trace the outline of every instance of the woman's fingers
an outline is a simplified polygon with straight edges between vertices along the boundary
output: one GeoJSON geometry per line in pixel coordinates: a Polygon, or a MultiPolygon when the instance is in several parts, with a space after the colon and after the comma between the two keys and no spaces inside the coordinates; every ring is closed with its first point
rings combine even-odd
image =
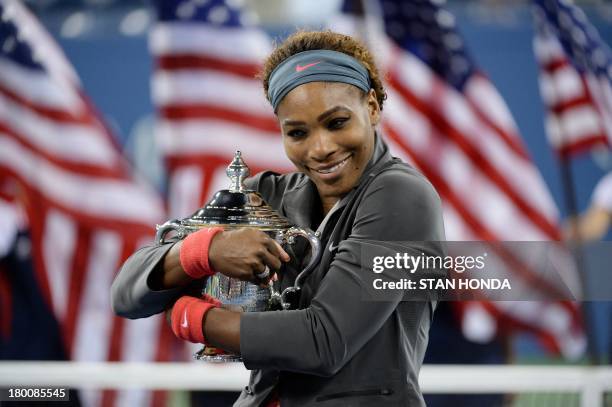
{"type": "Polygon", "coordinates": [[[288,262],[290,259],[290,257],[278,242],[273,239],[269,237],[268,236],[266,240],[265,241],[266,248],[275,256],[285,262],[288,262]]]}
{"type": "Polygon", "coordinates": [[[245,228],[221,233],[212,241],[209,252],[209,261],[214,270],[231,277],[258,283],[269,281],[281,267],[283,262],[289,261],[290,257],[278,243],[263,231],[249,228],[245,228]],[[266,275],[262,275],[266,266],[271,270],[266,275]]]}
{"type": "Polygon", "coordinates": [[[259,268],[253,270],[252,277],[251,281],[256,284],[258,284],[262,289],[268,286],[273,276],[275,276],[275,272],[267,265],[263,263],[261,263],[259,268]]]}
{"type": "Polygon", "coordinates": [[[264,249],[261,254],[260,257],[264,265],[268,266],[270,269],[275,271],[280,269],[282,265],[282,263],[279,258],[268,250],[264,249]]]}
{"type": "Polygon", "coordinates": [[[290,256],[285,251],[280,244],[273,239],[266,235],[263,242],[265,249],[259,253],[264,269],[255,271],[254,274],[258,282],[262,286],[267,286],[271,280],[275,281],[279,280],[275,272],[282,267],[282,261],[286,262],[290,260],[290,256]]]}
{"type": "Polygon", "coordinates": [[[280,244],[274,240],[273,241],[274,245],[277,247],[281,255],[281,259],[286,262],[288,262],[290,261],[290,257],[288,253],[284,250],[280,244]]]}

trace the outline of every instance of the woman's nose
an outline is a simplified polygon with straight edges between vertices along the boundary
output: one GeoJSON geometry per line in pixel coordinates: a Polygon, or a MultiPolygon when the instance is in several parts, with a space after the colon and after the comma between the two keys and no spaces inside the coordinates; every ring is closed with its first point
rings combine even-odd
{"type": "Polygon", "coordinates": [[[318,131],[311,134],[310,140],[311,142],[309,147],[310,149],[309,154],[312,159],[320,162],[324,162],[336,152],[337,146],[334,142],[331,136],[328,132],[322,131],[318,131]]]}

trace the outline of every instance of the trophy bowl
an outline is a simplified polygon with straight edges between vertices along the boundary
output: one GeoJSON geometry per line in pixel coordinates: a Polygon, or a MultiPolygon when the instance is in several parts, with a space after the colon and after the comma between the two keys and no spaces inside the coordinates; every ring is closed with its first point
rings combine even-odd
{"type": "MultiPolygon", "coordinates": [[[[314,232],[308,229],[296,227],[286,218],[282,216],[269,206],[258,192],[246,188],[243,180],[249,176],[249,170],[238,150],[226,171],[231,183],[228,189],[217,191],[209,202],[188,218],[170,220],[162,225],[157,225],[156,242],[161,245],[165,243],[167,234],[173,231],[176,238],[181,239],[202,228],[213,227],[222,227],[226,230],[238,228],[256,228],[266,233],[282,246],[293,245],[297,237],[302,237],[308,240],[311,247],[310,261],[297,276],[293,285],[286,288],[281,292],[277,291],[272,282],[264,288],[249,282],[243,281],[217,273],[207,279],[202,291],[222,302],[222,307],[241,312],[254,312],[289,309],[291,305],[289,298],[300,290],[302,283],[319,262],[321,254],[321,244],[314,232]]],[[[214,347],[206,346],[194,355],[195,359],[213,362],[241,361],[240,356],[228,354],[214,347]]]]}

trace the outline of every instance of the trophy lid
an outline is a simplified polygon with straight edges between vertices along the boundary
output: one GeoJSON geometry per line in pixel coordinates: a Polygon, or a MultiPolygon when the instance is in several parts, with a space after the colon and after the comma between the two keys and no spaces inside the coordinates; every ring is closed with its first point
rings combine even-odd
{"type": "Polygon", "coordinates": [[[250,173],[248,167],[242,158],[240,151],[236,151],[234,158],[227,168],[226,173],[231,182],[229,188],[216,192],[212,198],[206,205],[199,209],[189,218],[184,219],[180,222],[185,226],[196,227],[218,226],[233,227],[253,227],[265,230],[275,230],[286,229],[292,226],[288,219],[278,214],[273,208],[269,206],[258,192],[247,189],[243,180],[248,177],[250,173]]]}

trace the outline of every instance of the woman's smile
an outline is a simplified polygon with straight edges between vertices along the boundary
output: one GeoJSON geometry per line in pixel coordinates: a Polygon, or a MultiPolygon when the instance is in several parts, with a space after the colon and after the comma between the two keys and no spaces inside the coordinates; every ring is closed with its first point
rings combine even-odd
{"type": "Polygon", "coordinates": [[[316,173],[316,176],[321,179],[327,181],[331,181],[340,177],[343,169],[349,162],[353,154],[349,152],[349,154],[339,161],[333,161],[329,164],[321,164],[317,166],[306,166],[310,169],[316,173]]]}

